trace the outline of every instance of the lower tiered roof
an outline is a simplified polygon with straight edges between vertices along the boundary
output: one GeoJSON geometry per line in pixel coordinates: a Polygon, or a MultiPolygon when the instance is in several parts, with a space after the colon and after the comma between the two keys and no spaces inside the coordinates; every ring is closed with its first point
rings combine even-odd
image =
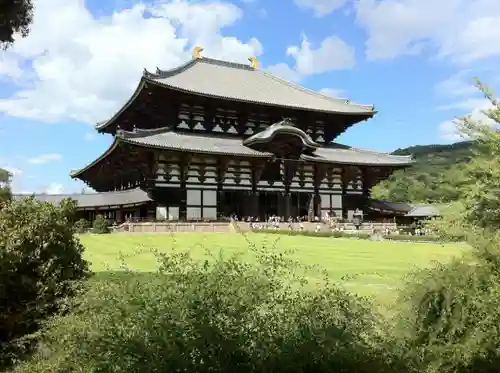
{"type": "MultiPolygon", "coordinates": [[[[98,193],[92,193],[52,194],[32,194],[38,201],[58,204],[65,199],[70,198],[76,201],[78,208],[82,209],[91,208],[106,208],[134,206],[146,203],[152,201],[151,199],[145,191],[139,188],[137,188],[128,190],[98,193]]],[[[17,194],[12,197],[16,200],[32,196],[29,194],[17,194]]]]}
{"type": "MultiPolygon", "coordinates": [[[[274,157],[272,153],[255,150],[245,145],[245,139],[223,135],[196,133],[185,133],[177,132],[166,127],[152,130],[137,129],[133,131],[118,131],[110,148],[99,158],[86,167],[72,173],[72,177],[77,177],[90,168],[97,164],[122,144],[130,144],[146,148],[161,149],[194,153],[231,156],[239,156],[257,158],[269,158],[274,157]]],[[[322,146],[310,152],[301,154],[300,159],[315,162],[365,166],[382,166],[403,167],[412,163],[411,156],[401,156],[359,149],[337,144],[333,144],[326,146],[322,146]]],[[[309,138],[308,143],[315,143],[309,138]]],[[[272,134],[267,136],[272,139],[272,134]]]]}

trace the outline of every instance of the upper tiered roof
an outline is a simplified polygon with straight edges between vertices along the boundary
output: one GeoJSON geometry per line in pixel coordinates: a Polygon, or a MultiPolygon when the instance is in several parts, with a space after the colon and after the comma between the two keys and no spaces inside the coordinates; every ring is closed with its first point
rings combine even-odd
{"type": "Polygon", "coordinates": [[[102,130],[112,123],[134,100],[139,94],[147,83],[157,85],[172,90],[202,96],[238,102],[244,102],[270,106],[318,112],[360,116],[366,118],[372,117],[375,113],[374,106],[353,103],[348,100],[332,97],[300,86],[282,79],[270,73],[249,65],[218,60],[210,58],[197,57],[181,66],[170,70],[163,70],[159,69],[154,73],[144,70],[141,80],[135,92],[125,105],[109,120],[97,124],[96,129],[102,130]]]}

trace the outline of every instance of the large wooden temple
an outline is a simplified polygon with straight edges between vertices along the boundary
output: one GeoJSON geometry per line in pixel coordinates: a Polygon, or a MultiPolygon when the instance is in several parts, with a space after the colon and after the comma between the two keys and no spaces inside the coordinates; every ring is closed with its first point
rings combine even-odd
{"type": "Polygon", "coordinates": [[[121,221],[126,210],[136,219],[217,220],[233,215],[264,218],[271,215],[284,217],[333,215],[346,218],[356,209],[363,209],[368,215],[367,206],[371,187],[395,171],[411,164],[411,158],[353,148],[335,143],[335,138],[356,123],[371,118],[376,112],[373,105],[363,105],[327,96],[283,80],[259,68],[256,58],[249,58],[249,65],[217,60],[201,56],[202,48],[195,48],[192,61],[172,70],[145,71],[133,95],[113,117],[97,125],[97,131],[113,135],[114,141],[107,151],[85,168],[72,172],[71,177],[80,179],[99,193],[85,199],[99,198],[107,217],[121,221]],[[131,199],[121,201],[119,196],[131,199]]]}

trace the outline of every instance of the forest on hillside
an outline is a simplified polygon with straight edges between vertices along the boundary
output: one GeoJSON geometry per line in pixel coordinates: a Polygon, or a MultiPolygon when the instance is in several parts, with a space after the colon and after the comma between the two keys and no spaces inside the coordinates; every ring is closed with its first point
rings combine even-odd
{"type": "Polygon", "coordinates": [[[388,179],[381,182],[372,189],[372,198],[403,202],[443,203],[457,200],[461,188],[467,181],[464,168],[471,158],[472,154],[472,142],[465,141],[447,145],[420,145],[396,150],[391,154],[398,155],[412,155],[415,161],[414,165],[405,170],[395,171],[388,179]]]}

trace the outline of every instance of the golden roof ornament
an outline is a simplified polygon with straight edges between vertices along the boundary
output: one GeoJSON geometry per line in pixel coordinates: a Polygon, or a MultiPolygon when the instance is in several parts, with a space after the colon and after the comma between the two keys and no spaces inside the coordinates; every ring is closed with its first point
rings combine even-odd
{"type": "Polygon", "coordinates": [[[197,46],[195,47],[194,47],[192,51],[192,55],[193,59],[198,59],[202,58],[201,53],[205,49],[201,48],[203,47],[197,46]]]}
{"type": "Polygon", "coordinates": [[[254,56],[250,57],[247,59],[250,61],[251,65],[252,68],[257,69],[259,67],[259,63],[258,59],[254,56]]]}

